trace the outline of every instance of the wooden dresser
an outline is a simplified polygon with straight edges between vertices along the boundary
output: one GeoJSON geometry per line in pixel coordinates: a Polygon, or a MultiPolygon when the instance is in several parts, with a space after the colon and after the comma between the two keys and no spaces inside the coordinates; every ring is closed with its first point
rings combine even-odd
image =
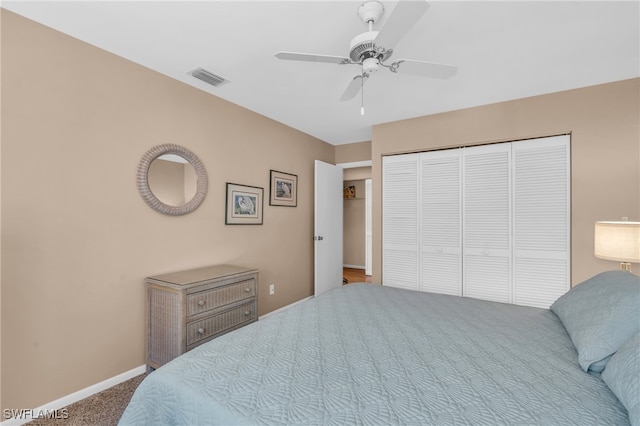
{"type": "Polygon", "coordinates": [[[147,372],[152,371],[187,351],[220,335],[248,324],[257,320],[257,294],[258,270],[230,265],[215,265],[201,268],[170,273],[146,278],[147,298],[147,372]]]}

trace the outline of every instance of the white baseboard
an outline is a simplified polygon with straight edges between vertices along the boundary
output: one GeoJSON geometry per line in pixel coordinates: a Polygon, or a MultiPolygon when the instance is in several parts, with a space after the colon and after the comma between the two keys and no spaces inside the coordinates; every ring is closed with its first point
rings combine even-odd
{"type": "Polygon", "coordinates": [[[310,299],[314,297],[315,296],[309,296],[305,298],[280,308],[276,310],[270,312],[259,317],[259,320],[263,319],[271,315],[276,313],[281,312],[294,306],[305,301],[310,299]]]}
{"type": "MultiPolygon", "coordinates": [[[[146,372],[146,365],[142,365],[96,384],[90,386],[51,402],[45,404],[37,408],[30,410],[22,410],[23,414],[21,417],[11,418],[0,423],[1,426],[17,425],[21,425],[31,421],[37,417],[38,413],[46,415],[51,415],[57,411],[71,404],[91,396],[146,372]]],[[[3,411],[2,418],[7,414],[3,411]]]]}
{"type": "Polygon", "coordinates": [[[364,270],[366,269],[365,266],[359,265],[351,265],[345,264],[344,263],[343,268],[360,269],[364,270]]]}

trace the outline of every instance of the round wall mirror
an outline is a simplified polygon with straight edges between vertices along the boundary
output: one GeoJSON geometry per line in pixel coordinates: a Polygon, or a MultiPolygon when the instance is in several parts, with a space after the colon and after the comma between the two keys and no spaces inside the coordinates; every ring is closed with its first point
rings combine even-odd
{"type": "Polygon", "coordinates": [[[187,214],[199,207],[206,195],[208,187],[208,178],[204,167],[197,156],[189,150],[181,146],[173,144],[165,144],[156,146],[143,155],[138,167],[137,180],[138,191],[145,202],[152,208],[160,213],[174,216],[187,214]]]}

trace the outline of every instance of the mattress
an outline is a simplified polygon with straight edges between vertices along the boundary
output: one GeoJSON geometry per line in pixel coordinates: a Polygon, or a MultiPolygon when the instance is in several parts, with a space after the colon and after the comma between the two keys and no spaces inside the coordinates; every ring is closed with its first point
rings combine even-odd
{"type": "Polygon", "coordinates": [[[150,374],[139,386],[119,424],[306,425],[393,425],[397,424],[468,425],[622,425],[629,424],[626,410],[598,375],[581,371],[575,347],[559,319],[550,310],[518,306],[367,284],[350,284],[311,299],[213,340],[177,358],[150,374]]]}

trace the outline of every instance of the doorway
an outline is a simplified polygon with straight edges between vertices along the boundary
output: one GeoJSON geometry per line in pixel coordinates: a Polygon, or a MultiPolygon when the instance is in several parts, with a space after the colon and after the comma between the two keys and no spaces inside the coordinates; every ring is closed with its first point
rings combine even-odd
{"type": "Polygon", "coordinates": [[[372,242],[371,233],[371,167],[368,163],[363,166],[360,161],[359,163],[341,164],[344,170],[343,195],[343,274],[346,282],[371,282],[371,246],[372,242]],[[353,168],[348,166],[352,164],[356,164],[353,168]]]}

